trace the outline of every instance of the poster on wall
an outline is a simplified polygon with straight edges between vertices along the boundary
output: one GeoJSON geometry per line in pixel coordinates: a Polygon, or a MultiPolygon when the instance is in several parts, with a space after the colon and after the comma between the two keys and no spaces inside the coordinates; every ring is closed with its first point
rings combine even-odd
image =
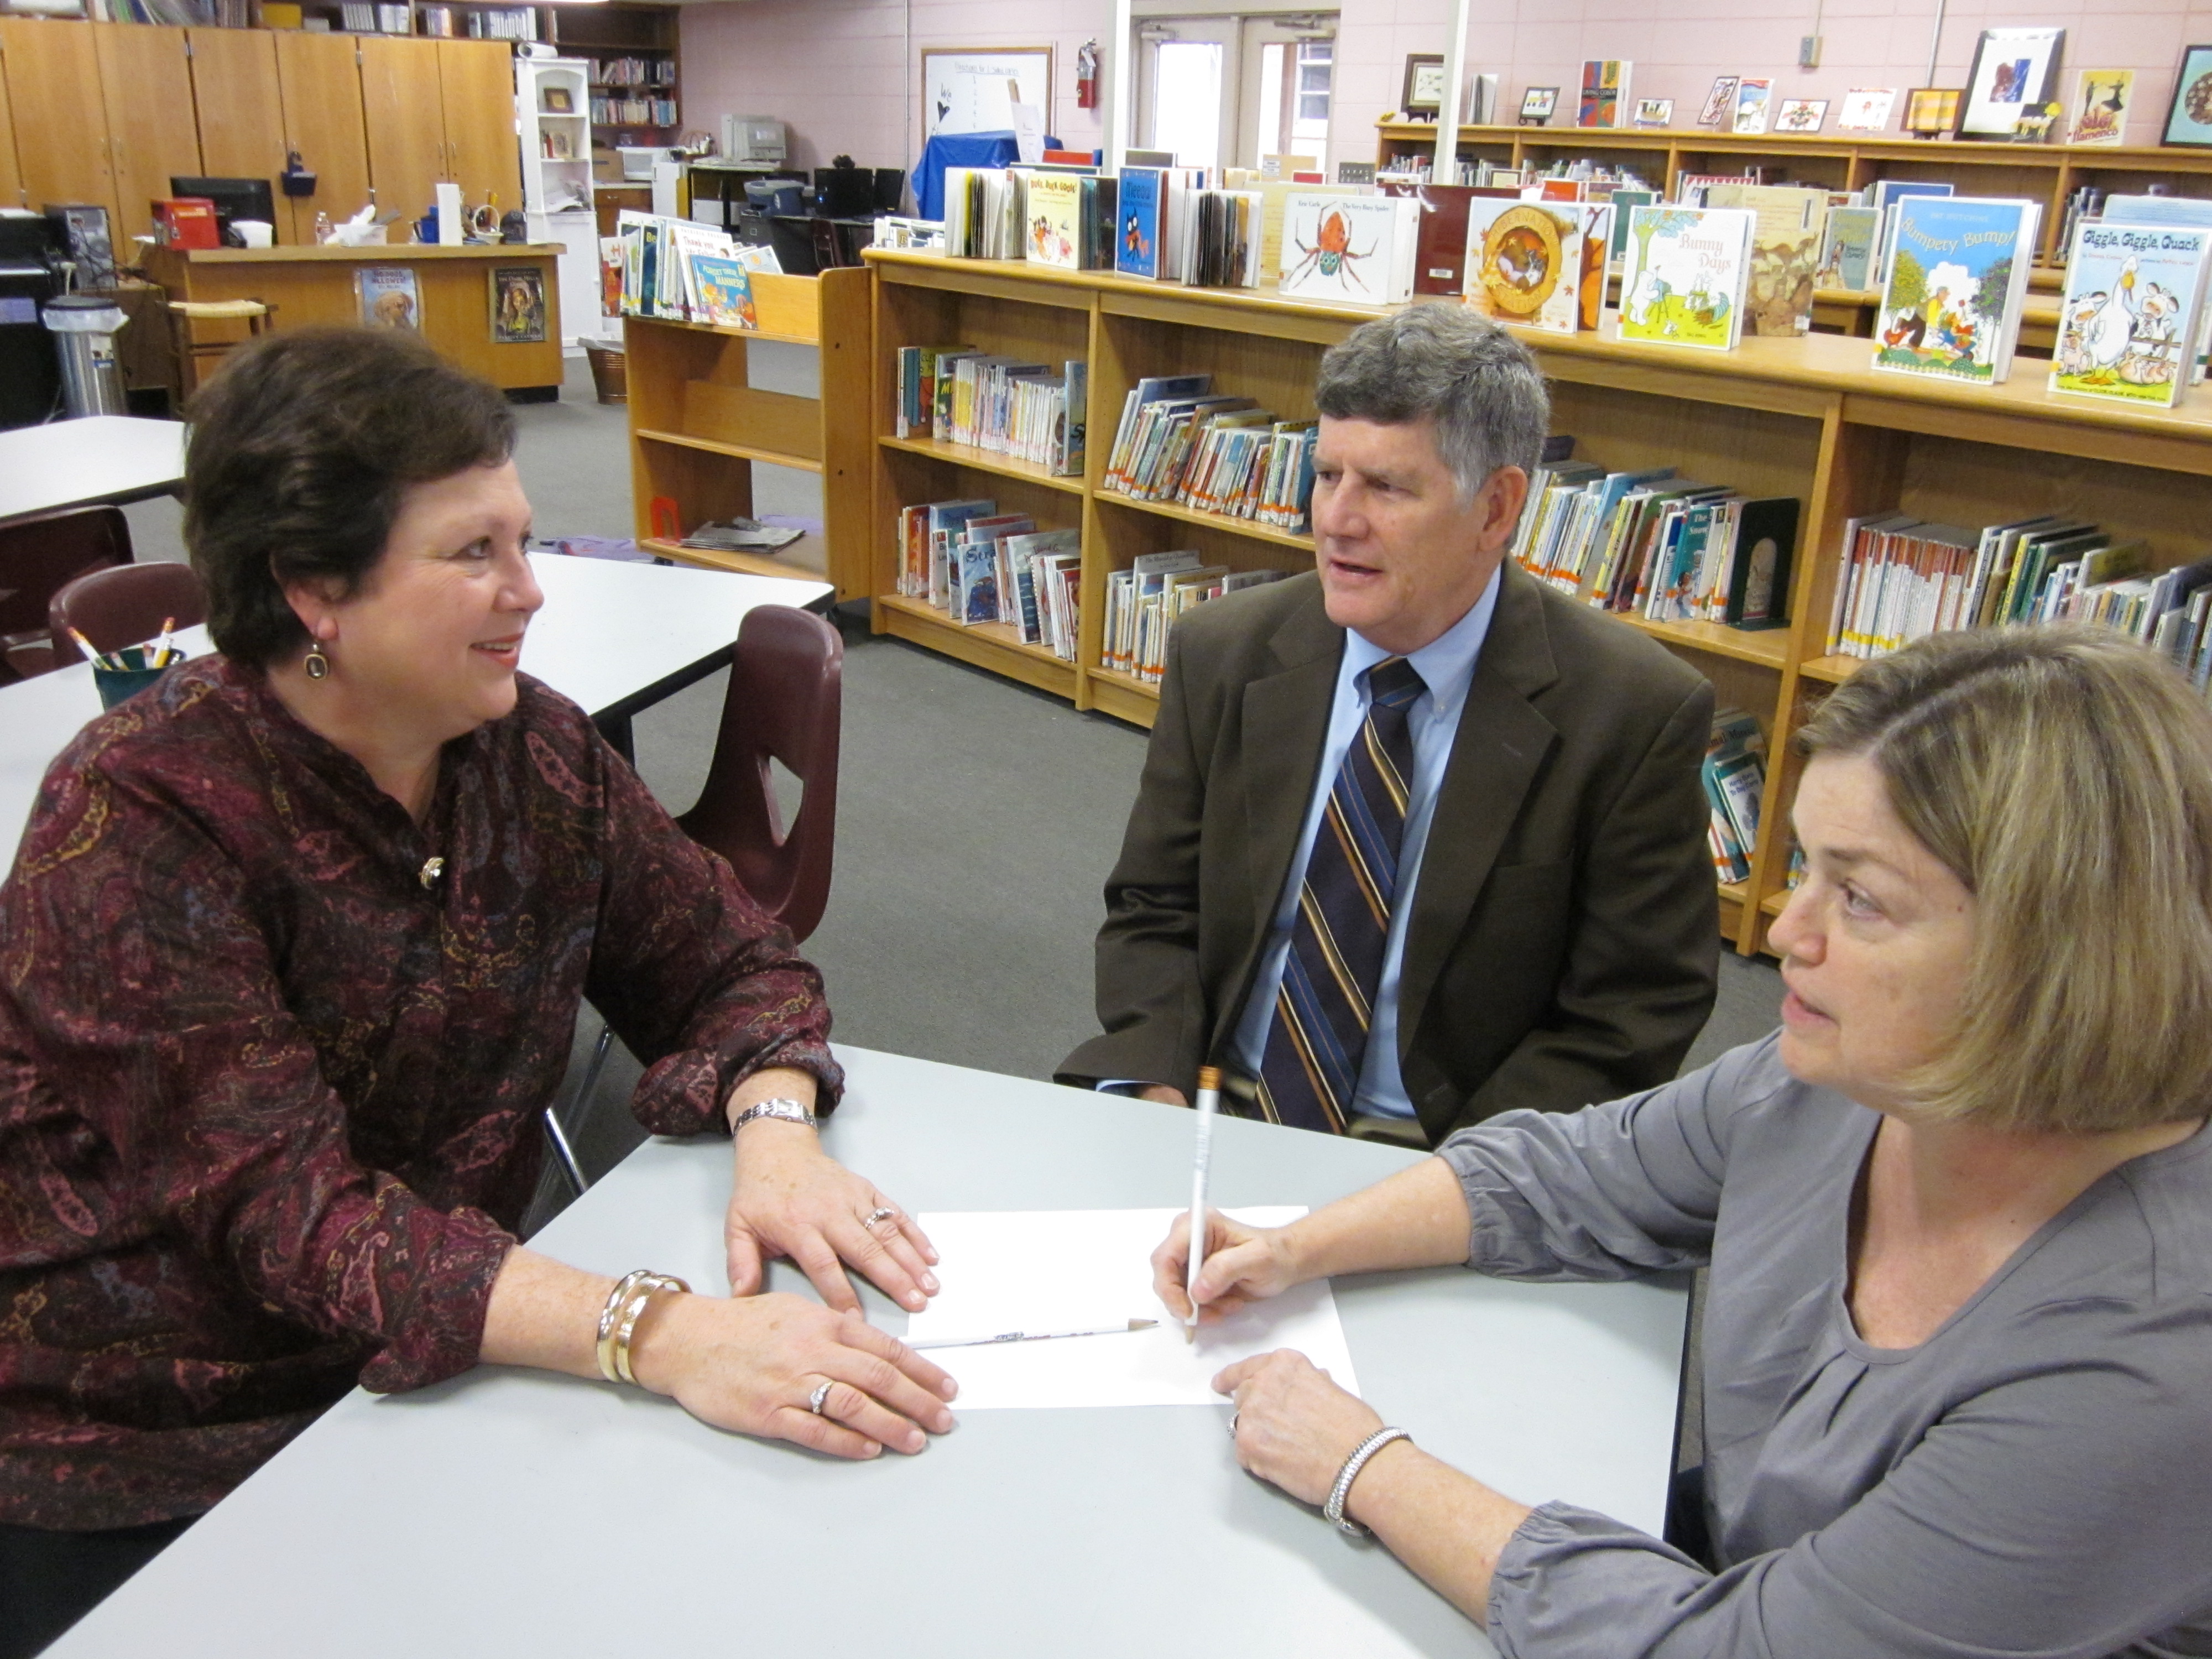
{"type": "Polygon", "coordinates": [[[1051,46],[926,49],[921,52],[923,133],[925,139],[940,134],[1012,131],[1013,105],[1034,105],[1048,112],[1052,107],[1052,50],[1051,46]]]}

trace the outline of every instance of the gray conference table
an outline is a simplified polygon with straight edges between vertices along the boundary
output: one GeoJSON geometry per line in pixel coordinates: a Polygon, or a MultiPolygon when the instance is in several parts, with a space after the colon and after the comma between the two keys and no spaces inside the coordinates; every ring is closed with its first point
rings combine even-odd
{"type": "Polygon", "coordinates": [[[173,491],[182,482],[186,426],[181,422],[117,416],[97,416],[0,431],[0,522],[70,507],[136,501],[173,491]]]}
{"type": "MultiPolygon", "coordinates": [[[[1224,1431],[1227,1407],[972,1411],[922,1455],[854,1465],[709,1430],[641,1390],[487,1368],[409,1396],[349,1396],[52,1650],[54,1659],[161,1654],[165,1659],[385,1659],[395,1653],[537,1659],[726,1654],[817,1659],[971,1659],[996,1655],[1109,1659],[1312,1655],[1343,1659],[1490,1654],[1482,1634],[1377,1547],[1348,1541],[1304,1507],[1242,1473],[1224,1431]]],[[[1449,1270],[1336,1281],[1336,1293],[1364,1395],[1425,1446],[1526,1501],[1573,1499],[1656,1531],[1669,1474],[1687,1298],[1681,1285],[1523,1286],[1449,1270]]],[[[914,1210],[1170,1206],[1187,1200],[1193,1120],[1187,1111],[846,1048],[851,1091],[824,1133],[828,1148],[914,1210]]],[[[720,1225],[730,1179],[726,1141],[649,1141],[532,1242],[562,1260],[611,1274],[644,1265],[724,1287],[720,1225]]],[[[1224,1205],[1326,1202],[1414,1160],[1405,1152],[1233,1120],[1216,1131],[1213,1196],[1224,1205]]],[[[897,1331],[904,1316],[870,1292],[870,1316],[897,1331]]],[[[779,1265],[777,1288],[804,1285],[779,1265]]]]}
{"type": "MultiPolygon", "coordinates": [[[[535,552],[529,556],[546,599],[527,634],[520,665],[590,712],[616,745],[628,753],[631,715],[729,663],[744,614],[761,605],[812,605],[834,592],[830,583],[535,552]]],[[[82,663],[0,689],[0,874],[7,870],[47,766],[82,726],[101,712],[89,665],[82,663]]],[[[198,656],[213,648],[204,628],[178,636],[187,654],[198,656]]]]}

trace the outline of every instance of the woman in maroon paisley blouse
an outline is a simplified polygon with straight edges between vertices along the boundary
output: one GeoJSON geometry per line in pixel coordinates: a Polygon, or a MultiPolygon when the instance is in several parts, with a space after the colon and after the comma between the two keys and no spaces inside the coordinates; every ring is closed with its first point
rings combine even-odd
{"type": "Polygon", "coordinates": [[[713,858],[684,836],[578,708],[515,669],[540,594],[523,552],[531,517],[511,457],[514,420],[499,394],[398,331],[287,331],[236,355],[195,406],[185,529],[220,649],[87,727],[52,767],[0,901],[0,1652],[33,1652],[356,1382],[382,1392],[418,1388],[482,1363],[539,1366],[589,1378],[623,1369],[709,1424],[854,1457],[917,1450],[950,1424],[951,1379],[862,1320],[841,1257],[909,1309],[936,1290],[927,1239],[869,1182],[822,1153],[803,1108],[828,1111],[841,1089],[819,976],[713,858]],[[562,1079],[580,999],[589,998],[647,1067],[632,1105],[646,1127],[676,1135],[741,1123],[726,1231],[732,1298],[625,1285],[538,1255],[514,1237],[540,1168],[538,1115],[562,1079]],[[796,1259],[830,1304],[754,1293],[771,1255],[796,1259]]]}

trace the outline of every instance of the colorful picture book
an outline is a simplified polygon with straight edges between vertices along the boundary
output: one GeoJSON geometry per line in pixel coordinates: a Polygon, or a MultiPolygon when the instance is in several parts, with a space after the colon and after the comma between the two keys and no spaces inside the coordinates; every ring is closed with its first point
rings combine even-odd
{"type": "Polygon", "coordinates": [[[1571,334],[1582,326],[1581,290],[1584,265],[1581,204],[1482,200],[1470,204],[1465,259],[1467,304],[1495,320],[1571,334]]]}
{"type": "Polygon", "coordinates": [[[1280,292],[1286,297],[1376,304],[1396,303],[1411,298],[1420,230],[1420,203],[1402,198],[1340,196],[1293,191],[1285,199],[1280,292]]]}
{"type": "Polygon", "coordinates": [[[2051,390],[2161,406],[2172,406],[2188,385],[2197,319],[2204,304],[2208,264],[2212,261],[2212,228],[2086,221],[2076,228],[2069,259],[2049,384],[2051,390]]]}
{"type": "Polygon", "coordinates": [[[2118,145],[2124,142],[2125,120],[2133,98],[2135,72],[2131,70],[2084,70],[2079,72],[2072,118],[2065,141],[2072,144],[2118,145]]]}
{"type": "Polygon", "coordinates": [[[1897,96],[1896,88],[1853,88],[1844,94],[1838,113],[1837,126],[1839,131],[1879,132],[1887,129],[1897,96]]]}
{"type": "Polygon", "coordinates": [[[1828,208],[1817,287],[1863,292],[1871,287],[1878,276],[1877,251],[1881,215],[1873,208],[1844,206],[1828,208]]]}
{"type": "Polygon", "coordinates": [[[1772,91],[1772,81],[1764,78],[1742,78],[1737,83],[1731,131],[1737,135],[1761,135],[1768,131],[1772,91]]]}
{"type": "Polygon", "coordinates": [[[1155,168],[1124,167],[1119,174],[1116,214],[1119,226],[1115,249],[1114,270],[1123,275],[1148,278],[1160,276],[1160,246],[1163,170],[1155,168]]]}
{"type": "Polygon", "coordinates": [[[1049,268],[1079,269],[1082,247],[1081,181],[1077,175],[1051,173],[1032,173],[1027,181],[1025,258],[1049,268]]]}
{"type": "Polygon", "coordinates": [[[2003,199],[1909,196],[1897,202],[1891,218],[1874,360],[1876,369],[1993,385],[2009,373],[2040,213],[2036,204],[2003,199]]]}
{"type": "Polygon", "coordinates": [[[1765,784],[1764,739],[1755,718],[1743,710],[1717,709],[1701,772],[1711,814],[1709,836],[1717,878],[1729,882],[1746,882],[1751,874],[1753,851],[1757,844],[1761,798],[1765,784]]]}
{"type": "Polygon", "coordinates": [[[758,323],[748,270],[736,259],[703,255],[693,258],[690,266],[700,301],[700,319],[719,326],[757,329],[758,323]]]}
{"type": "Polygon", "coordinates": [[[1632,208],[1621,291],[1620,338],[1713,349],[1733,349],[1740,338],[1754,215],[1747,210],[1651,206],[1632,208]]]}
{"type": "Polygon", "coordinates": [[[410,267],[364,266],[356,270],[355,282],[359,319],[362,326],[421,330],[420,301],[415,270],[410,267]]]}
{"type": "Polygon", "coordinates": [[[1744,208],[1754,215],[1750,274],[1746,293],[1747,326],[1757,336],[1792,337],[1809,332],[1822,242],[1828,210],[1826,191],[1791,185],[1711,185],[1705,193],[1708,208],[1744,208]]]}
{"type": "Polygon", "coordinates": [[[1620,60],[1592,60],[1583,63],[1577,125],[1580,128],[1617,128],[1627,125],[1626,112],[1630,109],[1629,93],[1632,64],[1620,60]]]}
{"type": "Polygon", "coordinates": [[[489,276],[491,338],[495,343],[543,343],[548,339],[548,319],[544,272],[534,267],[494,267],[489,276]]]}

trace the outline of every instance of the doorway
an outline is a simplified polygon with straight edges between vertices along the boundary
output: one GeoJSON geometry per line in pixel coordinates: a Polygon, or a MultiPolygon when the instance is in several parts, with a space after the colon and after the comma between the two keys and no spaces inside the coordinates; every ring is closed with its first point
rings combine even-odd
{"type": "Polygon", "coordinates": [[[1315,167],[1327,153],[1337,13],[1148,16],[1136,22],[1134,58],[1138,66],[1133,148],[1173,152],[1179,166],[1260,168],[1267,157],[1309,157],[1315,167]]]}

